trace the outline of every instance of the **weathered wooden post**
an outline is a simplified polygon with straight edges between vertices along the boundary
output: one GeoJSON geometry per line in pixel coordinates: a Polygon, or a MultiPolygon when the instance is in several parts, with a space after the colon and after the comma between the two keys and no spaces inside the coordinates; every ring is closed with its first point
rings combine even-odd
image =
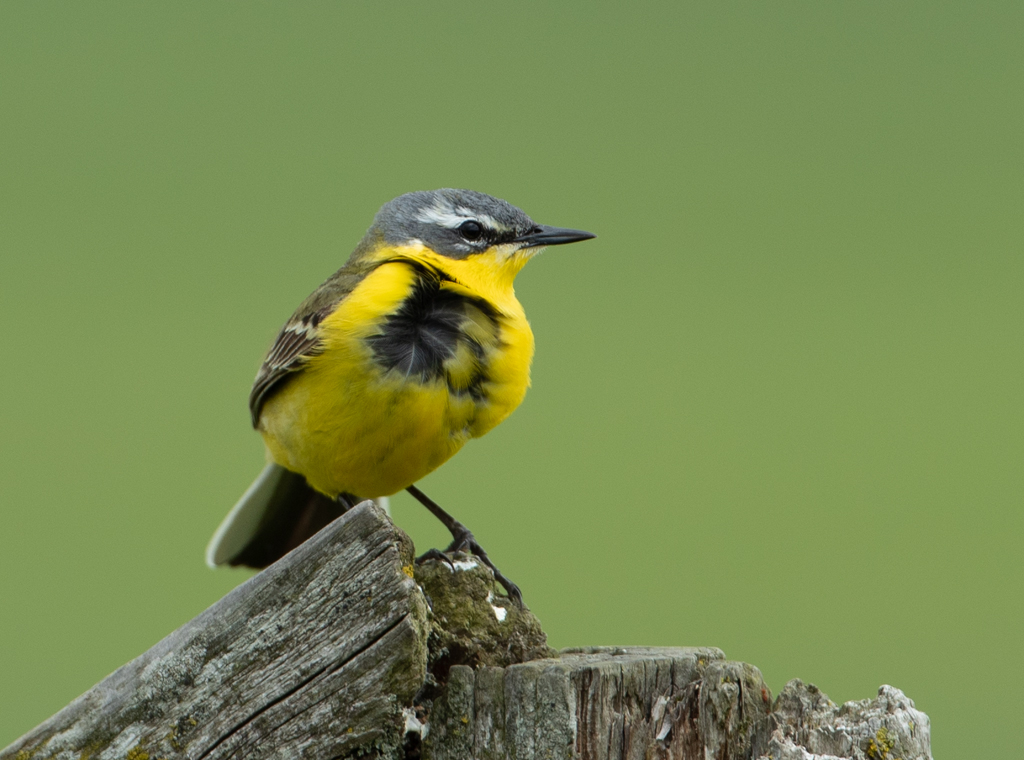
{"type": "Polygon", "coordinates": [[[494,595],[491,572],[471,558],[414,567],[412,542],[374,504],[365,502],[96,686],[0,753],[0,760],[190,760],[286,758],[581,759],[627,758],[808,760],[828,757],[913,760],[930,757],[929,722],[898,689],[882,686],[877,699],[837,706],[813,686],[791,681],[774,702],[756,667],[728,660],[716,648],[598,648],[552,651],[536,618],[494,595]]]}

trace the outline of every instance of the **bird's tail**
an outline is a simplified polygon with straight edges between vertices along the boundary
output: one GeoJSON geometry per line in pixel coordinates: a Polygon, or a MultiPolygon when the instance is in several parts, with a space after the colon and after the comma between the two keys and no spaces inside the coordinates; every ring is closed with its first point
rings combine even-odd
{"type": "Polygon", "coordinates": [[[218,527],[207,548],[206,561],[212,568],[221,565],[244,566],[263,568],[280,558],[346,511],[347,507],[342,503],[333,500],[310,487],[303,476],[272,463],[267,465],[218,527]]]}

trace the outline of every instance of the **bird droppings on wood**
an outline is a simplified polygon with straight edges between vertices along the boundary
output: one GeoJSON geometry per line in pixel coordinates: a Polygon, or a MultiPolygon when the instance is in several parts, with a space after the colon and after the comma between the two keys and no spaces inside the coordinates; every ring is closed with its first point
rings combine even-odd
{"type": "Polygon", "coordinates": [[[0,760],[206,760],[286,758],[472,760],[545,759],[622,760],[822,760],[826,757],[862,760],[931,760],[929,720],[897,689],[882,686],[876,699],[837,706],[813,686],[791,681],[774,702],[756,667],[726,660],[719,649],[594,647],[552,651],[535,616],[497,594],[492,572],[469,556],[453,556],[460,570],[431,560],[414,567],[412,542],[375,506],[364,502],[280,560],[1,752],[0,760]]]}

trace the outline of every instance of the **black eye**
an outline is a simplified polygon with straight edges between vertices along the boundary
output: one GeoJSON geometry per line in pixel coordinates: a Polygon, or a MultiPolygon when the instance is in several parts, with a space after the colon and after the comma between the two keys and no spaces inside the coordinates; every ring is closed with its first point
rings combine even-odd
{"type": "Polygon", "coordinates": [[[458,229],[462,237],[468,241],[476,241],[480,239],[483,233],[483,229],[481,225],[474,220],[468,220],[459,225],[458,229]]]}

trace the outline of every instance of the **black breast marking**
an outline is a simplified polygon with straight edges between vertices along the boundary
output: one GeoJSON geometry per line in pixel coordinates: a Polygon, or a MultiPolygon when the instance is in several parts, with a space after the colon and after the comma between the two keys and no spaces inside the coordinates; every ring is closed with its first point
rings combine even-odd
{"type": "Polygon", "coordinates": [[[378,333],[366,339],[376,361],[385,368],[424,382],[445,378],[452,393],[468,393],[478,398],[482,396],[481,385],[486,379],[485,350],[478,339],[466,333],[481,314],[488,320],[494,343],[498,342],[498,323],[496,310],[485,300],[466,296],[443,287],[446,278],[435,271],[417,268],[418,278],[409,295],[398,309],[385,319],[378,333]],[[445,363],[454,358],[463,344],[471,351],[477,365],[469,381],[453,382],[446,369],[445,363]]]}

